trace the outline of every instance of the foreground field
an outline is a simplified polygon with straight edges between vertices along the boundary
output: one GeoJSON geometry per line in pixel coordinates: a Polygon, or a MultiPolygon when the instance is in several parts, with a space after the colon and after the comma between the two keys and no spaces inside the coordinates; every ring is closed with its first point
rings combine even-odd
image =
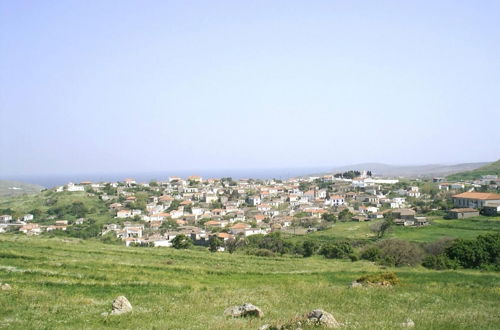
{"type": "Polygon", "coordinates": [[[419,329],[498,329],[500,308],[500,276],[496,273],[469,271],[431,271],[418,268],[387,269],[395,271],[402,281],[401,285],[391,288],[348,289],[348,284],[363,274],[381,272],[381,267],[365,262],[326,260],[319,257],[307,258],[265,258],[221,253],[211,254],[204,250],[177,251],[173,249],[129,248],[79,240],[31,238],[15,235],[2,235],[0,239],[0,282],[12,284],[13,290],[0,292],[0,327],[20,329],[88,328],[249,329],[256,329],[262,324],[283,321],[316,308],[322,308],[333,313],[337,320],[345,324],[345,328],[368,329],[400,328],[400,324],[409,316],[419,329]],[[264,319],[226,319],[222,312],[227,306],[250,302],[262,308],[265,313],[264,319]],[[101,313],[110,311],[112,300],[119,295],[125,295],[135,307],[133,313],[105,318],[101,313]]]}

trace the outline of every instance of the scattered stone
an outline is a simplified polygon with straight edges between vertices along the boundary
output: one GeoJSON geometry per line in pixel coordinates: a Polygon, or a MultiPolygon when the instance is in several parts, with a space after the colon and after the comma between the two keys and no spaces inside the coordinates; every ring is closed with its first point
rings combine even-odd
{"type": "Polygon", "coordinates": [[[409,318],[407,318],[406,321],[401,324],[403,327],[407,327],[410,328],[415,326],[415,323],[409,318]]]}
{"type": "Polygon", "coordinates": [[[100,316],[106,317],[110,314],[108,312],[104,312],[100,314],[102,315],[100,316]]]}
{"type": "Polygon", "coordinates": [[[349,287],[352,288],[357,288],[362,287],[364,286],[360,283],[356,281],[353,281],[350,285],[349,287]]]}
{"type": "Polygon", "coordinates": [[[261,309],[249,303],[246,303],[240,306],[235,306],[227,308],[224,312],[224,315],[234,317],[247,317],[251,316],[256,317],[261,317],[265,316],[261,309]]]}
{"type": "Polygon", "coordinates": [[[111,315],[118,315],[132,311],[132,306],[126,297],[122,296],[118,296],[113,302],[111,315]]]}
{"type": "Polygon", "coordinates": [[[316,309],[307,314],[307,318],[309,323],[313,323],[316,326],[320,326],[328,328],[336,328],[341,326],[341,324],[335,320],[335,319],[332,314],[324,311],[320,309],[316,309]]]}
{"type": "Polygon", "coordinates": [[[12,290],[12,288],[9,284],[5,283],[0,285],[2,291],[5,291],[12,290]]]}
{"type": "Polygon", "coordinates": [[[367,275],[360,278],[355,281],[365,286],[375,286],[390,287],[396,285],[400,283],[400,281],[395,273],[389,273],[383,273],[367,275]]]}
{"type": "Polygon", "coordinates": [[[261,326],[260,325],[259,330],[268,330],[272,327],[268,324],[265,324],[261,326]]]}

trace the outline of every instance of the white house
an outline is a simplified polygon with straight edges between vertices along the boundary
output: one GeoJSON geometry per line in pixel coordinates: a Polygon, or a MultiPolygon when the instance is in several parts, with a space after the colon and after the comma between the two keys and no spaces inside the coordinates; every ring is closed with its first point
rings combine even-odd
{"type": "Polygon", "coordinates": [[[22,219],[24,220],[22,221],[26,221],[25,222],[33,220],[34,218],[33,214],[25,214],[22,219]]]}
{"type": "Polygon", "coordinates": [[[125,210],[121,210],[117,212],[117,218],[125,218],[132,217],[132,211],[128,209],[123,209],[125,210]]]}
{"type": "Polygon", "coordinates": [[[66,189],[67,191],[72,192],[81,192],[85,190],[83,185],[76,185],[70,182],[70,183],[67,184],[66,189]]]}
{"type": "Polygon", "coordinates": [[[261,200],[260,196],[256,195],[254,196],[250,196],[248,199],[249,204],[255,206],[261,204],[261,200]]]}
{"type": "Polygon", "coordinates": [[[13,219],[11,215],[1,215],[0,218],[0,223],[7,223],[12,221],[13,219]]]}
{"type": "Polygon", "coordinates": [[[329,197],[331,198],[327,200],[325,200],[324,204],[328,206],[339,206],[344,204],[345,202],[345,201],[344,197],[337,195],[333,195],[329,197]]]}

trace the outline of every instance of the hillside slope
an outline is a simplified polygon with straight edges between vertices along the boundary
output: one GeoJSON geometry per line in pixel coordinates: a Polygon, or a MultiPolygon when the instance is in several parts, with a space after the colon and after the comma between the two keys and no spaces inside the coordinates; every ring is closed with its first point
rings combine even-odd
{"type": "Polygon", "coordinates": [[[34,184],[30,184],[21,182],[5,180],[0,180],[0,197],[16,196],[28,194],[35,194],[41,191],[44,187],[34,184]]]}
{"type": "Polygon", "coordinates": [[[14,329],[66,329],[70,328],[103,329],[257,329],[264,324],[273,324],[286,321],[317,308],[331,312],[337,320],[345,325],[342,329],[401,329],[401,323],[408,317],[414,321],[417,329],[498,329],[499,323],[498,317],[500,296],[498,273],[460,270],[454,271],[431,271],[420,268],[384,268],[365,261],[330,260],[319,257],[304,258],[282,257],[270,258],[193,250],[181,251],[173,249],[124,247],[71,239],[48,239],[15,235],[0,235],[0,283],[9,283],[13,289],[9,291],[0,291],[0,327],[14,329]],[[377,273],[383,271],[395,271],[403,283],[392,288],[382,287],[350,289],[347,284],[364,275],[377,273]],[[252,303],[262,308],[265,315],[262,319],[248,318],[229,318],[222,315],[225,308],[247,302],[252,303]],[[111,302],[119,295],[127,296],[134,308],[131,313],[117,316],[104,316],[100,314],[111,311],[111,302]]]}
{"type": "MultiPolygon", "coordinates": [[[[417,165],[394,165],[379,163],[365,163],[342,166],[333,168],[327,172],[317,172],[309,175],[317,175],[334,174],[354,170],[360,171],[365,170],[370,170],[375,176],[396,177],[419,178],[424,177],[444,176],[460,172],[472,170],[479,168],[488,164],[487,162],[479,162],[477,163],[466,163],[447,165],[439,164],[417,165]]],[[[301,177],[306,177],[307,175],[302,175],[301,177]]]]}
{"type": "Polygon", "coordinates": [[[488,164],[476,169],[470,171],[466,171],[453,174],[448,176],[447,179],[451,181],[472,180],[480,178],[485,175],[496,175],[500,176],[500,160],[496,161],[488,164]]]}

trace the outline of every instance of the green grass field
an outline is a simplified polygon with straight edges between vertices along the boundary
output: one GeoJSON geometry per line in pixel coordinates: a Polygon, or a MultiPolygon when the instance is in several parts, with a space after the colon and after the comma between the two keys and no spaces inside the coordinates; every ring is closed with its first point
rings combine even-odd
{"type": "MultiPolygon", "coordinates": [[[[50,207],[59,207],[70,204],[74,202],[82,202],[89,211],[86,215],[87,218],[91,218],[100,224],[108,223],[113,219],[104,203],[96,196],[90,196],[85,192],[55,192],[51,190],[42,192],[39,194],[24,196],[8,197],[0,199],[0,209],[5,209],[10,208],[24,214],[31,212],[36,208],[45,213],[50,207]],[[48,204],[48,201],[53,201],[54,204],[48,204]]],[[[57,220],[73,220],[77,217],[67,215],[57,220]]]]}
{"type": "Polygon", "coordinates": [[[368,262],[358,261],[327,260],[317,256],[310,258],[294,258],[290,257],[268,258],[222,253],[211,254],[204,250],[181,251],[167,248],[130,248],[74,239],[36,238],[10,234],[0,236],[0,282],[12,284],[12,291],[0,291],[0,327],[18,329],[109,328],[150,329],[256,329],[262,324],[284,321],[318,307],[330,311],[348,329],[398,329],[407,316],[416,322],[416,329],[498,329],[500,325],[500,278],[498,273],[473,271],[432,271],[421,268],[408,268],[386,269],[368,262]],[[381,271],[395,271],[403,283],[391,288],[371,288],[349,289],[348,284],[362,275],[381,271]],[[223,316],[223,311],[227,306],[250,302],[262,308],[265,314],[264,319],[229,319],[223,316]],[[131,314],[104,317],[101,313],[110,311],[112,301],[119,295],[125,295],[135,308],[131,314]]]}
{"type": "MultiPolygon", "coordinates": [[[[500,231],[500,216],[494,217],[479,216],[473,218],[457,220],[448,220],[441,218],[430,219],[432,225],[421,227],[411,227],[393,226],[388,233],[386,237],[390,237],[417,242],[429,242],[437,240],[443,237],[448,237],[468,239],[472,239],[479,235],[496,232],[500,231]]],[[[327,230],[310,233],[303,235],[287,235],[291,241],[297,242],[309,239],[321,242],[325,242],[348,239],[363,240],[371,240],[375,237],[374,233],[369,230],[373,222],[338,222],[327,230]]]]}

